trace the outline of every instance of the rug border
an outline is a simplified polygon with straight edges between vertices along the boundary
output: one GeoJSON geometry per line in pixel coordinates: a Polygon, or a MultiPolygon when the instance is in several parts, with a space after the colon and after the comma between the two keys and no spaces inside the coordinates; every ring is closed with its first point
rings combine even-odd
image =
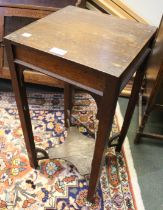
{"type": "MultiPolygon", "coordinates": [[[[131,190],[134,196],[133,200],[135,201],[134,203],[137,210],[139,209],[144,210],[146,210],[145,209],[142,197],[141,190],[139,186],[138,179],[135,167],[134,168],[134,163],[130,147],[129,142],[129,141],[128,137],[126,137],[124,142],[122,150],[123,150],[125,160],[126,160],[128,175],[129,173],[129,180],[131,184],[131,190]]],[[[120,128],[122,127],[123,119],[123,118],[119,104],[117,104],[116,113],[116,114],[118,118],[118,123],[120,128]]]]}

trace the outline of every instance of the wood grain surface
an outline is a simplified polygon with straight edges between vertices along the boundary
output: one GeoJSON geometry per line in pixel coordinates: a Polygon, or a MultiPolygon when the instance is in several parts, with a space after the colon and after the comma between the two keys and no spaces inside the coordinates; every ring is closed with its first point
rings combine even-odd
{"type": "Polygon", "coordinates": [[[66,53],[60,57],[71,61],[97,70],[116,77],[119,77],[132,61],[135,57],[147,43],[149,39],[155,32],[156,28],[151,26],[106,15],[71,6],[68,6],[63,9],[51,14],[46,17],[31,24],[13,33],[5,38],[15,42],[50,54],[55,54],[49,51],[53,48],[58,48],[64,50],[66,53]],[[23,36],[24,33],[29,33],[32,35],[28,38],[23,36]]]}

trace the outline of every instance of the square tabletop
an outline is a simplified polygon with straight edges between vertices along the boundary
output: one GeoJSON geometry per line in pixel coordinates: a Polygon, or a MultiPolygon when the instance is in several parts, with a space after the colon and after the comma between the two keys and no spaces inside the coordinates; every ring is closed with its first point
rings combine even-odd
{"type": "Polygon", "coordinates": [[[65,60],[71,61],[96,70],[119,78],[121,75],[134,59],[146,45],[155,33],[156,29],[155,27],[135,22],[130,20],[122,19],[108,15],[71,6],[68,6],[37,21],[5,37],[7,39],[15,43],[30,47],[49,54],[53,54],[55,56],[61,57],[65,60]]]}

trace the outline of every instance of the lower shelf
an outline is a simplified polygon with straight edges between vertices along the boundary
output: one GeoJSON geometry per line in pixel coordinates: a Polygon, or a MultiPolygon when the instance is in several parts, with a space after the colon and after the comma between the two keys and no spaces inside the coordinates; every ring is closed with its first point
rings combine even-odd
{"type": "Polygon", "coordinates": [[[95,140],[86,136],[85,136],[78,131],[78,128],[74,127],[70,127],[68,131],[68,135],[66,139],[65,143],[62,144],[54,148],[52,148],[48,150],[48,154],[50,159],[63,159],[68,161],[72,163],[78,170],[81,175],[85,175],[90,174],[91,170],[92,161],[93,157],[95,144],[95,140]]]}

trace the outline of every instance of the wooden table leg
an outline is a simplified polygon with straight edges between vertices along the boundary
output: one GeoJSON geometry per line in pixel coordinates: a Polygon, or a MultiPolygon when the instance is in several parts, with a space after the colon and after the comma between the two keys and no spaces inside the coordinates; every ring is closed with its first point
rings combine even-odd
{"type": "Polygon", "coordinates": [[[110,134],[112,128],[112,124],[115,112],[117,102],[119,93],[119,88],[116,80],[111,80],[106,82],[106,88],[103,95],[101,99],[101,107],[99,119],[99,123],[95,147],[94,154],[92,162],[92,167],[89,184],[88,193],[87,197],[88,201],[92,202],[94,194],[95,194],[96,188],[101,171],[101,165],[103,164],[104,160],[104,153],[105,149],[107,146],[108,137],[110,134]],[[110,86],[112,89],[112,91],[110,91],[110,86]]]}
{"type": "Polygon", "coordinates": [[[122,145],[127,134],[128,129],[130,124],[135,107],[138,100],[139,94],[141,87],[142,83],[145,73],[145,67],[148,55],[149,55],[150,50],[147,50],[144,54],[144,55],[141,60],[139,64],[141,64],[140,65],[136,73],[136,74],[133,85],[130,98],[128,104],[124,119],[124,120],[120,134],[118,141],[118,146],[116,147],[116,151],[119,152],[121,151],[122,145]]]}
{"type": "Polygon", "coordinates": [[[65,83],[64,86],[64,111],[65,127],[68,128],[69,128],[71,123],[71,113],[73,105],[74,90],[73,86],[67,83],[65,83]]]}
{"type": "Polygon", "coordinates": [[[101,96],[97,95],[92,93],[91,95],[95,101],[97,106],[97,113],[96,117],[99,121],[100,113],[101,107],[100,109],[101,105],[101,96]]]}
{"type": "Polygon", "coordinates": [[[24,77],[22,69],[21,69],[14,63],[13,54],[12,48],[10,43],[6,42],[6,46],[8,53],[7,52],[9,64],[12,81],[13,91],[14,89],[15,97],[16,101],[20,119],[23,132],[25,141],[26,147],[28,154],[30,165],[33,168],[37,168],[38,166],[37,155],[34,141],[30,116],[27,99],[26,91],[24,81],[24,77]]]}
{"type": "Polygon", "coordinates": [[[0,8],[0,68],[4,67],[3,66],[4,51],[3,36],[4,38],[4,17],[3,10],[4,9],[0,8]]]}

